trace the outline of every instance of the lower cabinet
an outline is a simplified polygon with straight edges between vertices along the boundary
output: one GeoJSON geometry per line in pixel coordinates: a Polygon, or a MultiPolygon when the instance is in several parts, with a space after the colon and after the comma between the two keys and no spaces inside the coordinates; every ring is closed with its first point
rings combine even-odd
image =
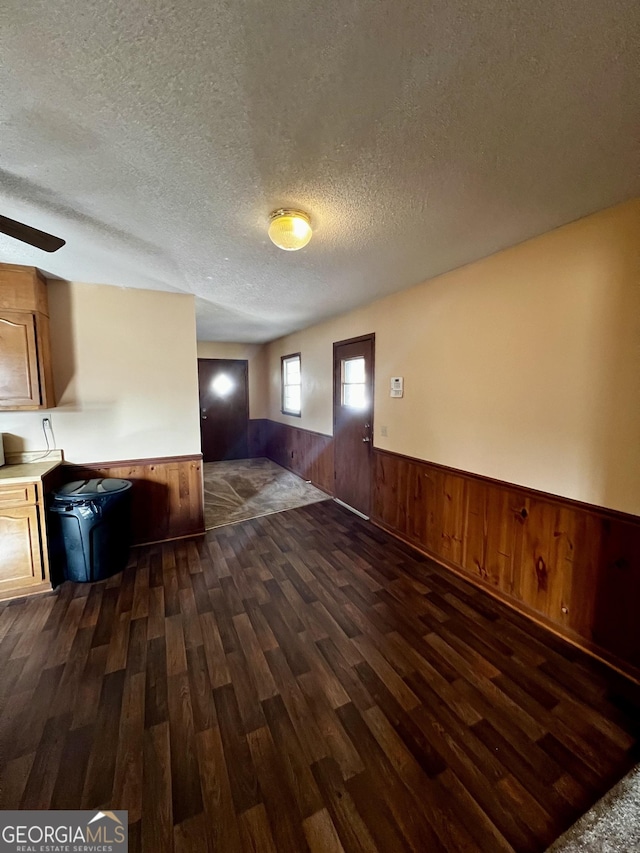
{"type": "Polygon", "coordinates": [[[24,485],[0,485],[0,599],[10,598],[47,588],[49,575],[43,500],[41,482],[24,485]]]}

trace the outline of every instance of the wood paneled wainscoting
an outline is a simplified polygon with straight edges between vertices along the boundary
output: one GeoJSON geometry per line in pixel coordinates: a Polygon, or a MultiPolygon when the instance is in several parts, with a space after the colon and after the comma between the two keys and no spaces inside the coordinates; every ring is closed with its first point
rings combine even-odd
{"type": "Polygon", "coordinates": [[[60,470],[64,482],[93,477],[108,477],[132,480],[132,540],[135,545],[174,539],[204,533],[202,459],[199,455],[85,464],[81,465],[65,464],[60,470]]]}
{"type": "Polygon", "coordinates": [[[375,450],[372,520],[541,623],[640,680],[640,518],[602,509],[385,451],[375,450]]]}
{"type": "Polygon", "coordinates": [[[329,494],[334,493],[334,468],[333,437],[327,435],[265,419],[259,420],[250,420],[249,440],[251,456],[264,456],[296,474],[329,494]]]}
{"type": "Polygon", "coordinates": [[[260,458],[266,456],[266,452],[269,426],[272,422],[267,419],[249,419],[248,436],[249,454],[250,458],[260,458]]]}

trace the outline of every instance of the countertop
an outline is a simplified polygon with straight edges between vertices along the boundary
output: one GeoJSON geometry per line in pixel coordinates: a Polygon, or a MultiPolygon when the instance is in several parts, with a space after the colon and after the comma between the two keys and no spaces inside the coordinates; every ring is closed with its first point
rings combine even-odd
{"type": "Polygon", "coordinates": [[[0,486],[7,485],[18,485],[31,483],[40,481],[51,471],[62,464],[62,458],[53,455],[39,461],[6,464],[0,468],[0,486]]]}

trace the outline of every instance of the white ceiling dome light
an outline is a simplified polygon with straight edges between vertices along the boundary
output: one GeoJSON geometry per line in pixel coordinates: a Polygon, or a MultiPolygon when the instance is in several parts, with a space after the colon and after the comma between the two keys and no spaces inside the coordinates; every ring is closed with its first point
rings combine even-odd
{"type": "Polygon", "coordinates": [[[270,214],[270,222],[268,231],[269,237],[274,244],[285,251],[296,251],[307,245],[312,237],[312,230],[309,215],[301,211],[289,209],[279,209],[270,214]]]}

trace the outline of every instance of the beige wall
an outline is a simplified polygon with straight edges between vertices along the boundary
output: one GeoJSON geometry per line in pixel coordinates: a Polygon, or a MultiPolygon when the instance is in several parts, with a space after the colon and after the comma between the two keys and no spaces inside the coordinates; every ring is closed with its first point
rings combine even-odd
{"type": "Polygon", "coordinates": [[[266,418],[268,410],[268,394],[266,349],[263,345],[219,342],[208,342],[198,341],[197,346],[197,358],[235,359],[248,361],[249,402],[250,418],[266,418]]]}
{"type": "Polygon", "coordinates": [[[332,342],[373,331],[376,335],[376,391],[374,412],[375,446],[576,499],[640,514],[640,199],[597,214],[343,316],[272,343],[268,346],[269,418],[329,434],[332,430],[332,342]],[[280,415],[280,355],[300,350],[303,361],[303,418],[280,415]],[[405,398],[389,398],[389,378],[395,374],[405,377],[405,398]],[[381,426],[387,426],[388,437],[381,437],[381,426]]]}
{"type": "MultiPolygon", "coordinates": [[[[194,300],[193,296],[57,281],[48,284],[55,387],[58,406],[50,411],[57,445],[71,462],[94,462],[194,454],[200,452],[194,300]]],[[[42,412],[0,413],[0,432],[9,433],[4,443],[9,450],[39,450],[43,448],[42,412]]]]}

